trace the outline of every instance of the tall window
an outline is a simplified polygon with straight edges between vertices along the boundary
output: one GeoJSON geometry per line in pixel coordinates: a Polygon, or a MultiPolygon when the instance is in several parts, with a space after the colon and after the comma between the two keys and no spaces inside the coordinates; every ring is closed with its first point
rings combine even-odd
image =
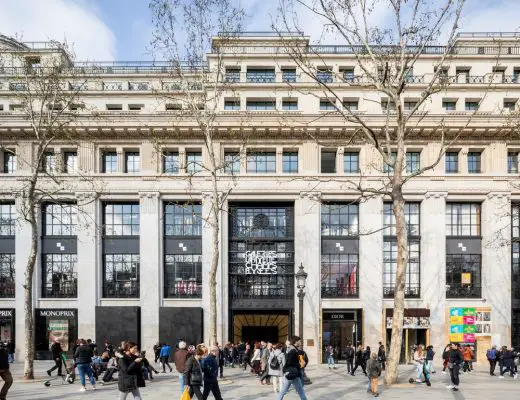
{"type": "Polygon", "coordinates": [[[67,173],[76,173],[77,171],[77,152],[73,151],[68,151],[70,152],[64,152],[64,172],[67,173]]]}
{"type": "Polygon", "coordinates": [[[46,204],[44,207],[44,236],[76,236],[77,216],[77,211],[75,206],[71,204],[60,204],[46,204]]]}
{"type": "Polygon", "coordinates": [[[54,173],[58,172],[57,167],[57,158],[55,153],[51,151],[46,151],[43,157],[43,171],[47,173],[54,173]]]}
{"type": "Polygon", "coordinates": [[[194,151],[190,152],[186,152],[186,170],[188,174],[194,174],[198,172],[201,172],[203,168],[202,159],[202,153],[199,151],[194,151]]]}
{"type": "Polygon", "coordinates": [[[166,298],[177,297],[185,298],[187,297],[200,298],[202,295],[202,254],[178,254],[174,255],[165,255],[165,279],[166,283],[165,294],[166,298]]]}
{"type": "Polygon", "coordinates": [[[104,205],[104,231],[106,236],[139,236],[139,204],[116,204],[108,203],[104,205]]]}
{"type": "Polygon", "coordinates": [[[230,152],[225,152],[224,157],[224,172],[230,174],[236,174],[240,173],[240,153],[235,151],[234,152],[228,151],[230,152]]]}
{"type": "Polygon", "coordinates": [[[202,232],[202,208],[200,204],[180,203],[176,203],[174,204],[165,204],[164,214],[165,234],[167,236],[201,236],[202,232]]]}
{"type": "Polygon", "coordinates": [[[15,298],[15,254],[3,253],[0,256],[0,298],[15,298]]]}
{"type": "Polygon", "coordinates": [[[4,203],[0,203],[0,236],[15,236],[17,215],[16,208],[14,204],[4,203]]]}
{"type": "Polygon", "coordinates": [[[165,151],[163,154],[163,173],[178,174],[179,172],[179,154],[178,152],[170,151],[165,151]]]}
{"type": "Polygon", "coordinates": [[[140,171],[140,156],[139,152],[125,152],[125,172],[128,173],[139,173],[140,171]]]}
{"type": "Polygon", "coordinates": [[[249,111],[271,111],[276,110],[276,102],[273,100],[259,100],[257,101],[248,99],[246,102],[246,109],[249,111]]]}
{"type": "Polygon", "coordinates": [[[42,293],[43,297],[73,298],[77,296],[77,254],[43,254],[43,276],[42,293]]]}
{"type": "Polygon", "coordinates": [[[298,151],[294,152],[286,151],[287,152],[283,152],[283,172],[286,173],[298,173],[298,151]]]}
{"type": "Polygon", "coordinates": [[[406,155],[406,172],[409,173],[414,173],[420,170],[420,152],[407,152],[406,155]]]}
{"type": "Polygon", "coordinates": [[[518,152],[508,152],[507,164],[508,172],[509,173],[518,173],[518,152]]]}
{"type": "Polygon", "coordinates": [[[102,172],[105,173],[116,173],[118,170],[118,157],[116,152],[104,152],[102,156],[102,172]]]}
{"type": "Polygon", "coordinates": [[[322,150],[321,153],[321,173],[336,173],[336,158],[337,154],[336,150],[322,150]]]}
{"type": "MultiPolygon", "coordinates": [[[[407,236],[420,236],[420,203],[411,202],[407,202],[404,207],[407,232],[407,236]]],[[[396,224],[396,220],[393,211],[391,203],[384,203],[384,236],[397,236],[396,224]]]]}
{"type": "MultiPolygon", "coordinates": [[[[511,225],[512,229],[511,234],[512,254],[512,267],[511,274],[512,282],[511,286],[512,296],[512,308],[516,310],[520,308],[520,203],[513,203],[511,211],[511,225]]],[[[518,327],[514,326],[515,334],[518,327]]]]}
{"type": "Polygon", "coordinates": [[[276,152],[247,152],[247,173],[276,173],[276,152]]]}
{"type": "Polygon", "coordinates": [[[347,173],[357,173],[360,171],[359,166],[359,152],[345,152],[344,155],[344,172],[347,173]]]}
{"type": "Polygon", "coordinates": [[[8,174],[12,174],[16,173],[17,165],[17,159],[16,154],[15,154],[11,151],[6,151],[2,154],[4,154],[4,173],[8,174]]]}
{"type": "Polygon", "coordinates": [[[359,259],[358,254],[321,254],[321,287],[322,297],[326,298],[351,297],[357,297],[359,289],[358,280],[359,273],[358,272],[359,259]]]}
{"type": "Polygon", "coordinates": [[[104,254],[104,291],[103,296],[110,298],[135,298],[139,297],[139,285],[140,263],[140,258],[139,254],[104,254]]]}
{"type": "Polygon", "coordinates": [[[326,203],[321,206],[321,236],[354,236],[358,235],[359,225],[359,206],[356,204],[326,203]]]}
{"type": "Polygon", "coordinates": [[[468,152],[468,172],[471,173],[480,173],[481,171],[481,152],[468,152]]]}
{"type": "Polygon", "coordinates": [[[457,173],[458,171],[458,156],[459,156],[458,152],[446,152],[445,155],[445,172],[448,173],[457,173]]]}
{"type": "Polygon", "coordinates": [[[470,236],[479,237],[481,234],[481,213],[480,204],[476,203],[448,203],[446,206],[446,222],[447,236],[470,236]]]}
{"type": "Polygon", "coordinates": [[[297,80],[296,69],[292,68],[282,68],[282,81],[285,83],[296,83],[297,80]]]}
{"type": "Polygon", "coordinates": [[[481,298],[481,254],[446,254],[446,285],[447,289],[446,294],[447,298],[481,298]]]}
{"type": "Polygon", "coordinates": [[[336,111],[335,102],[333,99],[321,99],[320,102],[319,107],[320,105],[320,111],[336,111]]]}

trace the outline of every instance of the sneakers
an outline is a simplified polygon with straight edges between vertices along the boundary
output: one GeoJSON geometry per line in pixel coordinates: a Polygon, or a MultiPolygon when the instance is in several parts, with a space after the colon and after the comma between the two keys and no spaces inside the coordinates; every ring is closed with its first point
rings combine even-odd
{"type": "Polygon", "coordinates": [[[446,371],[443,370],[442,373],[445,374],[446,374],[446,371]]]}
{"type": "Polygon", "coordinates": [[[500,374],[499,379],[504,379],[504,377],[505,376],[501,375],[500,374]]]}
{"type": "Polygon", "coordinates": [[[454,391],[458,391],[459,390],[457,386],[454,386],[452,390],[454,391]]]}
{"type": "Polygon", "coordinates": [[[516,379],[518,378],[518,374],[514,374],[513,378],[516,379]]]}
{"type": "Polygon", "coordinates": [[[86,390],[86,387],[83,387],[78,391],[82,392],[86,392],[87,388],[86,390]]]}
{"type": "Polygon", "coordinates": [[[448,389],[453,389],[456,387],[453,385],[449,385],[445,387],[448,389]]]}
{"type": "Polygon", "coordinates": [[[92,389],[93,390],[95,391],[96,390],[96,386],[93,386],[92,389]]]}

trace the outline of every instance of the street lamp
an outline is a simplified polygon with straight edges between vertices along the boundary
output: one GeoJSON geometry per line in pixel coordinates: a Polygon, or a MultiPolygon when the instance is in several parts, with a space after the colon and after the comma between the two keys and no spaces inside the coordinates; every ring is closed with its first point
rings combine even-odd
{"type": "MultiPolygon", "coordinates": [[[[305,294],[304,290],[306,285],[306,281],[308,274],[304,271],[303,262],[301,264],[298,271],[295,275],[298,292],[299,306],[299,334],[303,348],[304,339],[303,338],[303,302],[305,294]]],[[[304,384],[312,384],[311,380],[307,377],[304,370],[304,384]]]]}

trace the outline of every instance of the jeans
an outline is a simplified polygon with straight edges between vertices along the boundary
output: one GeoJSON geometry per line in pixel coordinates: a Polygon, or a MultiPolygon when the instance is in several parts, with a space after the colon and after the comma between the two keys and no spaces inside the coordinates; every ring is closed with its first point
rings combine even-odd
{"type": "Polygon", "coordinates": [[[118,392],[120,393],[119,400],[126,400],[128,394],[130,393],[134,396],[134,400],[142,400],[142,398],[141,396],[138,388],[137,388],[127,392],[118,392]]]}
{"type": "Polygon", "coordinates": [[[278,400],[282,400],[287,392],[292,383],[294,385],[295,389],[299,396],[301,400],[307,400],[304,389],[302,381],[302,378],[295,378],[294,380],[290,380],[284,379],[279,396],[278,395],[278,400]]]}
{"type": "Polygon", "coordinates": [[[10,353],[9,355],[8,353],[8,363],[14,363],[15,359],[15,357],[14,353],[10,353]]]}
{"type": "Polygon", "coordinates": [[[329,356],[327,359],[327,361],[329,368],[331,367],[335,367],[335,361],[333,356],[329,356]]]}
{"type": "Polygon", "coordinates": [[[416,363],[416,369],[417,375],[416,380],[420,381],[423,373],[423,364],[419,363],[416,363]]]}
{"type": "Polygon", "coordinates": [[[510,375],[513,376],[514,376],[514,371],[513,373],[512,365],[508,364],[503,364],[502,368],[501,366],[500,375],[503,376],[506,372],[510,372],[510,375]]]}
{"type": "Polygon", "coordinates": [[[459,366],[460,365],[457,364],[453,365],[453,368],[450,368],[450,375],[453,385],[458,386],[459,384],[459,366]]]}
{"type": "Polygon", "coordinates": [[[166,364],[170,370],[171,373],[172,369],[172,368],[169,363],[169,357],[167,356],[163,357],[161,357],[160,361],[161,361],[163,369],[163,373],[167,372],[166,371],[166,364]]]}
{"type": "Polygon", "coordinates": [[[184,374],[182,373],[180,373],[179,378],[179,382],[180,386],[181,394],[183,393],[185,389],[185,385],[184,374]]]}
{"type": "Polygon", "coordinates": [[[4,382],[4,383],[1,390],[0,391],[0,399],[6,399],[8,391],[11,386],[13,382],[12,376],[10,370],[8,369],[4,369],[6,370],[0,370],[0,378],[2,378],[4,382]]]}
{"type": "Polygon", "coordinates": [[[88,375],[89,379],[90,382],[92,386],[95,386],[95,382],[92,370],[89,364],[78,364],[77,366],[81,384],[84,388],[86,384],[85,375],[88,375]]]}
{"type": "Polygon", "coordinates": [[[347,372],[350,373],[353,371],[353,359],[347,359],[347,372]]]}

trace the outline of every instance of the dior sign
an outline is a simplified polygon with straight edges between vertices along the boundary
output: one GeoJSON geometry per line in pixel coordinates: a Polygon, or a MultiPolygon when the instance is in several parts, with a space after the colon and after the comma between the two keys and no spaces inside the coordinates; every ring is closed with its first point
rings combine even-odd
{"type": "Polygon", "coordinates": [[[278,273],[277,268],[277,257],[275,251],[247,251],[245,255],[245,275],[275,275],[278,273]]]}

